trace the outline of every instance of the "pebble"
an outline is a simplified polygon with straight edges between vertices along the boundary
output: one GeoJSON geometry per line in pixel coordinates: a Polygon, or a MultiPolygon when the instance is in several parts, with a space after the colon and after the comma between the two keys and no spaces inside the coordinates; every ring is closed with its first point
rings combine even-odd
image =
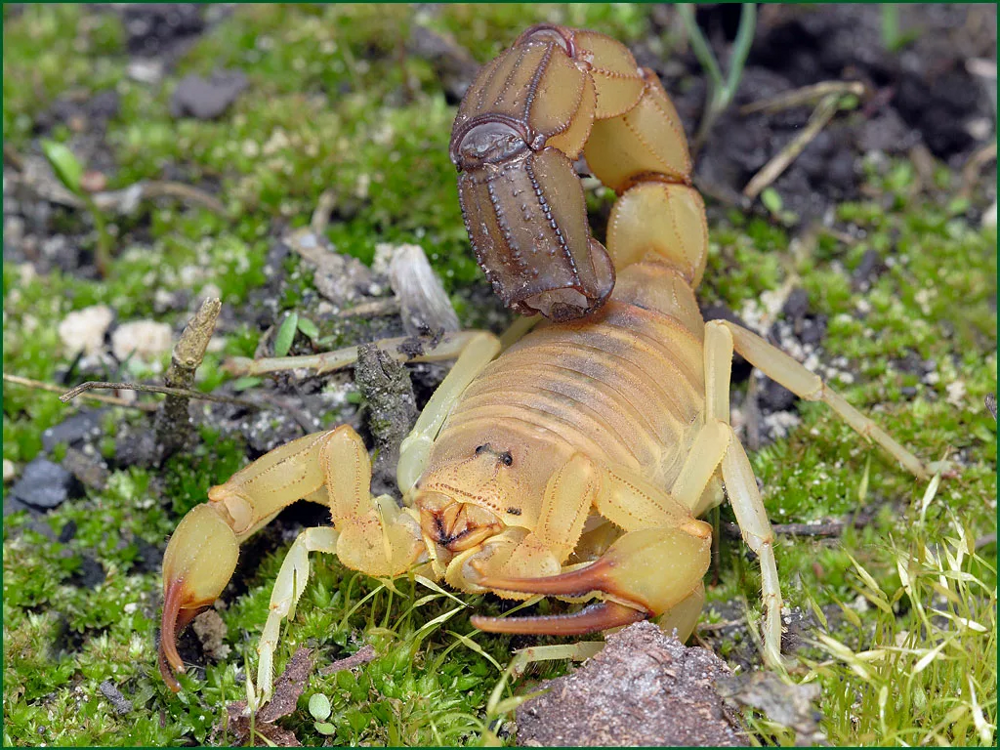
{"type": "Polygon", "coordinates": [[[69,498],[79,487],[77,480],[69,471],[45,458],[39,456],[25,466],[21,477],[11,490],[10,495],[25,504],[39,510],[49,510],[57,507],[69,498]]]}
{"type": "Polygon", "coordinates": [[[58,334],[68,356],[72,357],[82,352],[87,355],[97,354],[103,349],[105,335],[114,317],[112,310],[107,305],[95,305],[68,314],[60,323],[58,327],[58,334]]]}
{"type": "Polygon", "coordinates": [[[153,321],[144,320],[125,323],[118,327],[112,335],[112,349],[115,356],[119,361],[124,361],[130,354],[144,361],[149,361],[157,359],[163,354],[170,351],[172,347],[172,331],[169,325],[153,321]]]}
{"type": "Polygon", "coordinates": [[[116,713],[122,715],[130,713],[133,708],[132,702],[126,699],[115,685],[110,680],[106,680],[100,683],[99,688],[104,697],[111,703],[116,713]]]}
{"type": "Polygon", "coordinates": [[[109,475],[109,470],[103,460],[95,454],[89,454],[74,448],[68,448],[62,462],[63,467],[68,470],[86,487],[100,491],[106,487],[109,475]]]}
{"type": "Polygon", "coordinates": [[[171,115],[175,118],[190,116],[200,120],[210,120],[221,116],[248,86],[248,80],[245,74],[240,71],[216,71],[207,79],[191,74],[182,79],[177,86],[171,99],[171,115]]]}
{"type": "Polygon", "coordinates": [[[62,444],[69,446],[92,441],[101,436],[102,431],[100,421],[105,410],[79,412],[59,424],[44,430],[41,437],[43,447],[46,452],[51,452],[57,444],[62,444]]]}
{"type": "Polygon", "coordinates": [[[7,459],[3,459],[3,482],[5,485],[12,481],[16,475],[16,467],[14,463],[7,459]]]}

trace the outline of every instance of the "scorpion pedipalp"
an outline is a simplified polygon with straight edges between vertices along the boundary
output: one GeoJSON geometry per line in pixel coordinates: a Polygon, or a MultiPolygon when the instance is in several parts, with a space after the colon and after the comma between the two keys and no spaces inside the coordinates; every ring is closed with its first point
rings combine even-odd
{"type": "Polygon", "coordinates": [[[603,630],[667,611],[690,594],[706,571],[710,560],[711,528],[703,522],[691,519],[676,528],[647,528],[627,533],[611,545],[597,561],[557,575],[532,578],[485,575],[478,583],[486,589],[553,596],[581,597],[593,593],[608,600],[576,613],[536,618],[495,618],[473,617],[473,623],[477,628],[497,632],[519,632],[554,635],[574,635],[603,630]]]}

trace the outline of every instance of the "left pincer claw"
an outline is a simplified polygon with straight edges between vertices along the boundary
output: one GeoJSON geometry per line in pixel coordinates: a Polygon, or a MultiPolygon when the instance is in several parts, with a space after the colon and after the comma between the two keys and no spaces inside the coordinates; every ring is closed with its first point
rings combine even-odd
{"type": "Polygon", "coordinates": [[[216,503],[207,503],[195,507],[184,517],[169,541],[163,563],[164,597],[159,654],[159,667],[165,682],[175,693],[181,689],[175,675],[186,671],[177,649],[177,636],[201,610],[213,603],[228,583],[236,567],[239,545],[224,511],[216,503]]]}

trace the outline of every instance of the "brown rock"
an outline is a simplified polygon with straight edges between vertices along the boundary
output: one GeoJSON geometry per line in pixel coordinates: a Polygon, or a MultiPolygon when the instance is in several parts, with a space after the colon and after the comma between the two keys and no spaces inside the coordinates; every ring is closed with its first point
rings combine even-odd
{"type": "Polygon", "coordinates": [[[570,675],[548,682],[548,692],[521,705],[517,711],[517,741],[522,746],[744,746],[748,744],[737,718],[715,690],[716,681],[731,675],[727,665],[710,651],[700,648],[688,648],[650,622],[640,622],[607,637],[605,649],[570,675]]]}

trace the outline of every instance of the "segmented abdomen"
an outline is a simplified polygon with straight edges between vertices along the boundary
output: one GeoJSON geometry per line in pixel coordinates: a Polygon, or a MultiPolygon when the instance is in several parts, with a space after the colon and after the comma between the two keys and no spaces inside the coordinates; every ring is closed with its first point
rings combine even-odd
{"type": "Polygon", "coordinates": [[[704,404],[704,379],[700,316],[691,290],[676,273],[657,264],[640,264],[631,268],[597,319],[582,323],[553,324],[529,334],[495,361],[469,386],[447,422],[440,438],[445,441],[449,429],[463,426],[463,432],[477,422],[494,429],[506,420],[528,423],[546,431],[552,442],[561,442],[608,466],[624,465],[669,486],[676,474],[698,427],[704,404]],[[645,293],[651,283],[661,282],[653,294],[645,293]]]}

